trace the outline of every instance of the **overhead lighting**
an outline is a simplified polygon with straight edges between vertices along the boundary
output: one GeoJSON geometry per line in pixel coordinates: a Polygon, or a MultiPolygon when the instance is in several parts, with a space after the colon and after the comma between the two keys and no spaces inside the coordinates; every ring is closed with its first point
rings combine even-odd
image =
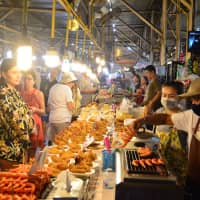
{"type": "Polygon", "coordinates": [[[70,64],[69,59],[65,58],[64,57],[63,62],[61,68],[62,71],[65,72],[69,72],[70,70],[70,64]]]}
{"type": "Polygon", "coordinates": [[[83,73],[87,72],[87,68],[88,68],[86,64],[82,64],[79,70],[80,70],[81,73],[83,73]]]}
{"type": "Polygon", "coordinates": [[[32,47],[27,45],[25,46],[19,46],[17,50],[17,66],[20,70],[25,71],[31,68],[32,66],[32,47]]]}
{"type": "Polygon", "coordinates": [[[99,64],[101,59],[99,58],[101,57],[96,57],[96,63],[99,64]]]}
{"type": "Polygon", "coordinates": [[[37,58],[36,56],[32,56],[32,60],[34,61],[38,59],[37,58]]]}
{"type": "Polygon", "coordinates": [[[80,62],[77,60],[75,61],[73,61],[71,65],[71,70],[77,72],[79,72],[81,67],[82,67],[80,62]]]}
{"type": "Polygon", "coordinates": [[[48,67],[53,68],[59,66],[61,64],[60,61],[59,55],[57,51],[54,47],[50,47],[47,51],[45,57],[44,56],[45,61],[45,65],[48,67]]]}
{"type": "Polygon", "coordinates": [[[29,40],[27,36],[27,30],[28,12],[28,0],[23,0],[23,4],[22,21],[22,43],[17,49],[17,66],[20,70],[25,71],[31,68],[32,66],[32,46],[30,44],[29,40]]]}
{"type": "Polygon", "coordinates": [[[12,58],[13,56],[11,49],[10,51],[9,49],[6,53],[6,58],[12,58]]]}
{"type": "Polygon", "coordinates": [[[100,65],[104,66],[105,64],[105,60],[103,58],[100,62],[100,65]]]}
{"type": "Polygon", "coordinates": [[[103,73],[107,75],[109,75],[109,73],[108,68],[104,67],[103,69],[103,73]]]}

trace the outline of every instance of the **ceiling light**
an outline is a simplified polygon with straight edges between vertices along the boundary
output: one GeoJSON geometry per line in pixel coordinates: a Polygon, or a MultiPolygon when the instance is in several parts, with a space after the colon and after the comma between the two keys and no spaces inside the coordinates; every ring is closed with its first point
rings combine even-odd
{"type": "Polygon", "coordinates": [[[65,72],[69,72],[70,70],[70,64],[69,59],[65,58],[64,57],[63,62],[61,68],[62,71],[65,72]]]}
{"type": "Polygon", "coordinates": [[[105,64],[105,60],[104,59],[100,61],[100,65],[104,66],[105,64]]]}
{"type": "Polygon", "coordinates": [[[32,60],[34,61],[38,59],[37,58],[36,56],[32,56],[32,60]]]}
{"type": "Polygon", "coordinates": [[[25,71],[31,68],[32,66],[32,47],[27,45],[23,46],[19,46],[17,50],[17,67],[23,71],[25,71]]]}
{"type": "Polygon", "coordinates": [[[96,63],[99,64],[100,62],[100,57],[96,57],[96,63]]]}
{"type": "Polygon", "coordinates": [[[6,58],[12,58],[13,56],[11,49],[10,51],[9,49],[6,53],[6,58]]]}
{"type": "Polygon", "coordinates": [[[60,65],[60,60],[59,55],[57,51],[54,47],[50,47],[47,51],[45,56],[44,59],[45,57],[45,62],[46,66],[52,68],[56,67],[60,65]]]}

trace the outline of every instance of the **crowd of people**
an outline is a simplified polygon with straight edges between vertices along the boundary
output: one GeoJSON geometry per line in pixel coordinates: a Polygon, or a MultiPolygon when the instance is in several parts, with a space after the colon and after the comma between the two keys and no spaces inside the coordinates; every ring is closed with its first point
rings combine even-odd
{"type": "MultiPolygon", "coordinates": [[[[80,107],[86,105],[92,101],[92,95],[96,94],[98,90],[98,86],[91,82],[91,79],[85,74],[80,77],[71,72],[61,72],[59,68],[51,69],[49,79],[42,79],[40,88],[36,88],[36,73],[32,70],[27,71],[22,74],[17,66],[15,59],[4,59],[1,65],[0,95],[0,169],[11,168],[15,163],[26,162],[32,148],[32,156],[38,147],[43,148],[46,139],[49,145],[53,143],[55,135],[59,133],[63,128],[69,126],[74,117],[78,116],[80,111],[80,107]],[[42,125],[42,116],[47,112],[50,120],[45,131],[42,125]]],[[[150,126],[160,138],[161,151],[172,171],[177,176],[177,184],[182,186],[186,185],[187,191],[193,195],[193,199],[198,199],[198,189],[200,185],[200,175],[199,171],[200,165],[200,130],[199,126],[200,120],[200,78],[196,78],[191,84],[188,90],[184,92],[184,86],[182,82],[175,80],[161,84],[156,73],[156,68],[152,65],[148,65],[141,74],[133,73],[132,82],[134,86],[130,98],[138,106],[144,106],[144,117],[138,118],[130,125],[131,133],[123,133],[121,137],[126,144],[142,125],[150,126]],[[189,98],[191,103],[191,109],[186,110],[185,98],[189,98]]]]}
{"type": "MultiPolygon", "coordinates": [[[[80,112],[80,107],[86,105],[92,101],[92,97],[97,91],[98,86],[92,83],[91,79],[87,75],[86,73],[77,78],[75,74],[71,72],[62,72],[59,66],[50,70],[48,76],[42,78],[39,87],[37,83],[38,78],[35,70],[31,69],[25,72],[21,72],[19,68],[17,67],[15,59],[4,59],[1,65],[0,100],[1,104],[0,113],[0,159],[13,162],[21,162],[25,158],[24,154],[27,154],[26,157],[30,156],[34,156],[37,148],[42,148],[47,144],[52,145],[56,133],[59,133],[62,129],[70,124],[73,119],[76,119],[80,112]],[[43,122],[43,118],[46,114],[45,121],[46,123],[43,122]],[[43,127],[45,123],[46,128],[43,127]]],[[[0,165],[0,169],[4,167],[0,165]]]]}

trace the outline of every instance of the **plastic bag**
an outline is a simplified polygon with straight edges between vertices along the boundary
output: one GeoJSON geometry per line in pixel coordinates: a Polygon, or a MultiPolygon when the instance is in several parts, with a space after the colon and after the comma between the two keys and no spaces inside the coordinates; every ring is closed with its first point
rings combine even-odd
{"type": "Polygon", "coordinates": [[[124,113],[129,113],[130,109],[132,108],[132,104],[130,100],[127,98],[123,98],[121,103],[120,106],[120,111],[124,113]]]}

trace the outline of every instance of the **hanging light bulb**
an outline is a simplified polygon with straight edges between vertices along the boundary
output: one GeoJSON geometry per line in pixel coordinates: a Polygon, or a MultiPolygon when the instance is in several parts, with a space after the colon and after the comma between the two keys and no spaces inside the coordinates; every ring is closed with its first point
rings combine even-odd
{"type": "Polygon", "coordinates": [[[17,66],[20,70],[25,71],[31,68],[32,66],[32,47],[27,45],[23,45],[25,46],[19,46],[17,50],[17,66]]]}
{"type": "Polygon", "coordinates": [[[28,11],[28,0],[23,0],[23,8],[22,25],[22,36],[23,40],[22,45],[20,45],[17,49],[17,66],[20,70],[25,71],[31,68],[32,66],[32,47],[29,42],[27,35],[27,29],[28,11]]]}
{"type": "Polygon", "coordinates": [[[59,66],[61,64],[58,52],[57,51],[54,47],[50,47],[47,51],[45,56],[44,57],[45,61],[45,65],[48,67],[53,68],[59,66]]]}
{"type": "Polygon", "coordinates": [[[64,57],[63,60],[61,70],[64,72],[69,72],[70,70],[70,62],[68,58],[69,57],[64,57]]]}
{"type": "Polygon", "coordinates": [[[8,58],[12,58],[13,56],[13,54],[11,50],[8,50],[6,53],[6,57],[8,58]]]}

